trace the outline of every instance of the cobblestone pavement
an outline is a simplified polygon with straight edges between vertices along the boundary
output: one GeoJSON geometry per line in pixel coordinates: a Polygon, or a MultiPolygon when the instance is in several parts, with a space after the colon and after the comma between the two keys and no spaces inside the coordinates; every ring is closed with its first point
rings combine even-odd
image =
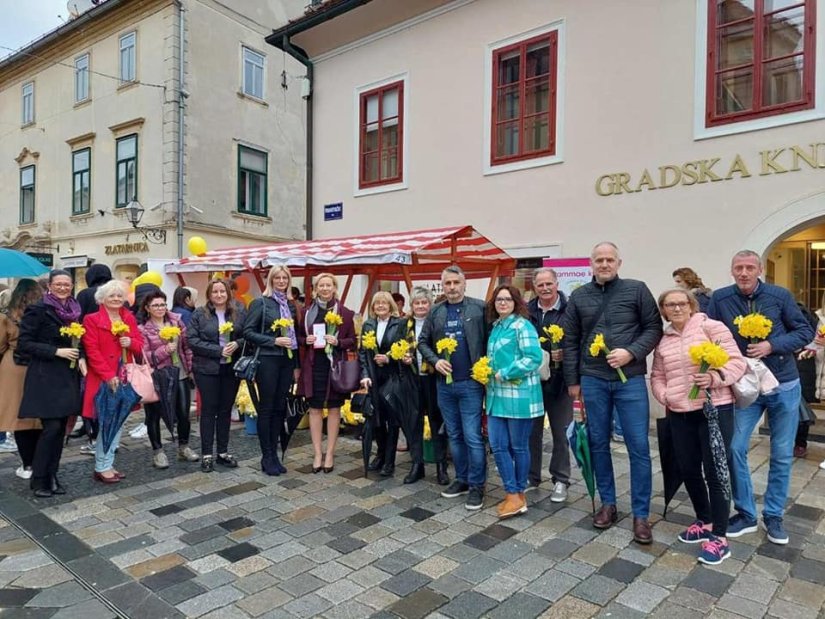
{"type": "MultiPolygon", "coordinates": [[[[631,542],[626,451],[622,445],[614,446],[622,519],[616,527],[598,534],[590,525],[590,502],[580,481],[572,485],[568,504],[550,503],[548,487],[528,494],[529,510],[525,516],[499,523],[494,514],[495,504],[503,495],[492,461],[484,511],[467,512],[461,500],[441,499],[430,465],[427,480],[409,486],[400,484],[409,462],[403,453],[395,479],[363,479],[358,443],[350,436],[342,439],[333,474],[311,474],[306,432],[298,432],[287,456],[288,476],[268,478],[256,470],[257,440],[234,430],[231,445],[242,459],[240,468],[202,475],[196,465],[174,462],[172,445],[166,448],[172,464],[166,472],[150,469],[150,449],[141,441],[126,438],[116,464],[129,477],[114,488],[91,481],[91,457],[77,455],[79,440],[69,446],[60,477],[70,493],[58,500],[32,500],[25,482],[14,477],[15,455],[0,456],[0,616],[100,619],[120,616],[145,618],[346,617],[458,618],[585,617],[785,617],[795,619],[825,617],[825,474],[816,467],[825,454],[823,446],[813,445],[808,459],[795,462],[786,525],[792,537],[789,546],[768,544],[762,531],[731,542],[733,557],[714,569],[696,564],[697,547],[675,542],[677,533],[693,519],[685,493],[679,492],[665,521],[654,515],[654,544],[644,547],[631,542]]],[[[750,455],[757,492],[766,487],[768,439],[756,438],[750,455]]],[[[654,458],[654,514],[662,511],[658,458],[654,458]]]]}

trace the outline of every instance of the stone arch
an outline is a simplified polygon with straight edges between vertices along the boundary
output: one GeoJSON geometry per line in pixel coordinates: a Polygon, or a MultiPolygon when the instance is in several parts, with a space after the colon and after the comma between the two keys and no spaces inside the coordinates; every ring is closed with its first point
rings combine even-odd
{"type": "Polygon", "coordinates": [[[825,223],[825,191],[820,191],[800,198],[793,201],[767,216],[751,229],[745,238],[742,248],[751,249],[765,258],[774,245],[804,229],[814,225],[825,223]]]}

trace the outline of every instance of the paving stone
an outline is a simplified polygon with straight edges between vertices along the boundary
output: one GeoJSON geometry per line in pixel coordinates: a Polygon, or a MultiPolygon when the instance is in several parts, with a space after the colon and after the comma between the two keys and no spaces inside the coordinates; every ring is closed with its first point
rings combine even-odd
{"type": "Polygon", "coordinates": [[[149,510],[153,515],[160,517],[178,513],[185,510],[181,506],[174,504],[164,506],[149,510]]]}
{"type": "Polygon", "coordinates": [[[621,619],[642,619],[648,617],[648,614],[636,610],[617,603],[613,602],[599,612],[596,616],[600,618],[621,619]]]}
{"type": "Polygon", "coordinates": [[[352,582],[348,579],[342,579],[338,581],[325,586],[317,590],[315,593],[336,605],[344,602],[356,596],[364,591],[364,587],[352,582]]]}
{"type": "Polygon", "coordinates": [[[451,573],[443,576],[431,582],[428,586],[431,589],[442,594],[451,599],[463,592],[471,589],[473,585],[463,579],[457,577],[451,573]]]}
{"type": "Polygon", "coordinates": [[[781,582],[786,580],[790,571],[791,565],[785,562],[760,555],[755,555],[748,563],[744,569],[745,573],[749,573],[773,580],[781,582]]]}
{"type": "Polygon", "coordinates": [[[158,595],[172,605],[177,605],[184,601],[200,595],[206,592],[206,588],[191,580],[188,580],[158,591],[158,595]]]}
{"type": "Polygon", "coordinates": [[[586,563],[569,558],[555,565],[554,569],[575,576],[576,578],[583,579],[587,577],[596,571],[596,567],[586,563]]]}
{"type": "MultiPolygon", "coordinates": [[[[98,548],[97,553],[104,557],[109,559],[137,550],[147,548],[155,543],[154,539],[150,536],[146,534],[142,534],[111,544],[98,548]]],[[[0,564],[1,569],[3,564],[0,564]]]]}
{"type": "Polygon", "coordinates": [[[362,512],[351,516],[347,519],[348,523],[361,528],[365,528],[381,522],[381,519],[366,512],[362,512]]]}
{"type": "Polygon", "coordinates": [[[282,582],[277,586],[294,597],[299,598],[319,589],[327,583],[310,574],[302,574],[282,582]]]}
{"type": "Polygon", "coordinates": [[[619,558],[613,558],[602,566],[598,571],[598,574],[626,584],[633,582],[638,575],[644,570],[644,566],[619,558]]]}
{"type": "MultiPolygon", "coordinates": [[[[592,617],[598,612],[599,607],[569,595],[564,597],[550,607],[546,612],[541,615],[542,618],[563,619],[579,619],[585,617],[592,617]]],[[[503,615],[501,619],[506,619],[503,615]]]]}
{"type": "Polygon", "coordinates": [[[137,616],[136,611],[150,596],[153,597],[151,591],[136,582],[132,581],[119,585],[108,590],[106,594],[107,599],[114,604],[129,617],[137,616]]]}
{"type": "Polygon", "coordinates": [[[477,584],[485,580],[503,568],[506,564],[486,556],[479,555],[462,564],[457,568],[453,570],[452,574],[474,584],[477,584]]]}
{"type": "Polygon", "coordinates": [[[288,612],[299,617],[315,617],[321,614],[333,605],[331,602],[313,593],[294,600],[283,607],[288,612]]]}
{"type": "Polygon", "coordinates": [[[90,599],[90,600],[61,609],[50,617],[52,619],[113,619],[112,611],[106,606],[96,599],[90,599]]]}
{"type": "Polygon", "coordinates": [[[707,614],[711,611],[717,600],[716,598],[708,594],[686,587],[679,587],[669,596],[668,601],[676,605],[697,611],[703,614],[707,614]]]}
{"type": "Polygon", "coordinates": [[[399,550],[379,559],[375,563],[375,567],[391,574],[396,574],[401,572],[414,566],[420,562],[420,558],[404,550],[399,550]]]}
{"type": "Polygon", "coordinates": [[[778,545],[766,541],[759,546],[755,551],[760,555],[769,557],[790,563],[794,563],[801,557],[801,550],[790,545],[778,545]]]}
{"type": "Polygon", "coordinates": [[[141,579],[152,574],[164,571],[181,564],[185,563],[185,559],[179,555],[173,553],[151,559],[128,567],[125,571],[136,579],[141,579]]]}
{"type": "Polygon", "coordinates": [[[764,604],[727,593],[717,601],[716,608],[726,610],[739,615],[750,618],[757,619],[764,616],[766,609],[764,604]]]}
{"type": "Polygon", "coordinates": [[[790,577],[782,586],[777,597],[794,602],[809,608],[818,609],[825,603],[825,588],[808,582],[790,577]]]}
{"type": "Polygon", "coordinates": [[[293,599],[290,595],[273,586],[251,595],[246,595],[234,605],[254,617],[257,617],[271,610],[289,602],[293,599]]]}
{"type": "Polygon", "coordinates": [[[799,619],[816,619],[818,613],[814,610],[786,600],[778,599],[773,602],[768,610],[768,616],[784,619],[788,618],[799,619]]]}
{"type": "Polygon", "coordinates": [[[232,585],[250,595],[265,589],[273,587],[277,584],[278,580],[269,574],[264,572],[257,572],[239,579],[232,585]]]}
{"type": "Polygon", "coordinates": [[[61,608],[86,601],[92,597],[88,591],[72,580],[41,591],[29,600],[26,605],[32,607],[50,607],[61,608]]]}
{"type": "Polygon", "coordinates": [[[420,522],[429,518],[436,514],[431,511],[418,507],[414,507],[410,509],[400,513],[399,516],[410,519],[416,522],[420,522]]]}
{"type": "Polygon", "coordinates": [[[38,550],[23,553],[7,557],[0,562],[0,572],[24,572],[45,566],[51,564],[52,560],[42,551],[38,550]]]}
{"type": "Polygon", "coordinates": [[[658,586],[642,581],[633,582],[623,591],[618,596],[615,601],[618,603],[641,612],[649,613],[665,599],[668,595],[668,590],[658,586]]]}
{"type": "Polygon", "coordinates": [[[502,602],[523,588],[527,585],[527,581],[505,572],[499,572],[490,578],[480,583],[474,587],[474,590],[494,599],[499,602],[502,602]]]}
{"type": "MultiPolygon", "coordinates": [[[[0,588],[0,608],[22,607],[33,598],[35,598],[42,590],[35,588],[0,588]]],[[[40,607],[44,604],[38,604],[40,607]]]]}
{"type": "Polygon", "coordinates": [[[564,539],[552,539],[541,545],[537,550],[537,552],[557,561],[565,558],[577,550],[580,546],[580,545],[564,539]]]}
{"type": "Polygon", "coordinates": [[[801,558],[794,563],[791,568],[790,573],[792,577],[798,579],[821,585],[825,585],[825,563],[804,558],[801,558]]]}
{"type": "Polygon", "coordinates": [[[767,605],[770,601],[779,586],[777,582],[748,574],[743,574],[734,580],[728,590],[728,593],[750,600],[760,602],[767,605]]]}
{"type": "Polygon", "coordinates": [[[225,530],[230,532],[254,526],[256,522],[246,517],[237,517],[221,522],[217,523],[217,526],[225,530]]]}
{"type": "Polygon", "coordinates": [[[254,555],[231,564],[225,568],[229,572],[240,578],[244,577],[259,571],[266,569],[272,565],[271,561],[259,555],[254,555]]]}
{"type": "Polygon", "coordinates": [[[237,601],[244,597],[242,593],[230,585],[225,585],[216,589],[191,598],[184,602],[177,605],[177,608],[188,617],[198,617],[216,608],[222,607],[237,601]]]}
{"type": "Polygon", "coordinates": [[[471,535],[464,540],[464,544],[482,551],[489,550],[501,542],[499,540],[482,533],[477,533],[472,535],[471,535]]]}
{"type": "Polygon", "coordinates": [[[822,519],[825,510],[801,504],[793,504],[785,513],[785,517],[798,518],[810,521],[815,523],[822,519]]]}
{"type": "Polygon", "coordinates": [[[574,577],[554,569],[550,569],[541,576],[533,581],[525,590],[526,592],[554,602],[562,597],[581,581],[574,577]]]}
{"type": "Polygon", "coordinates": [[[20,577],[13,580],[11,584],[16,588],[43,589],[72,580],[72,576],[65,570],[57,564],[51,564],[22,573],[20,577]]]}
{"type": "Polygon", "coordinates": [[[704,613],[682,606],[673,603],[668,600],[661,604],[651,616],[655,619],[700,619],[704,617],[704,613]]]}
{"type": "Polygon", "coordinates": [[[141,584],[154,591],[165,589],[174,585],[196,577],[196,573],[184,566],[178,565],[170,569],[147,576],[141,580],[141,584]]]}
{"type": "Polygon", "coordinates": [[[342,554],[347,554],[356,550],[358,550],[368,545],[364,542],[348,536],[343,536],[328,542],[326,545],[342,554]]]}
{"type": "Polygon", "coordinates": [[[701,566],[697,566],[682,583],[682,585],[710,595],[717,598],[722,596],[729,587],[733,581],[733,577],[710,570],[705,569],[701,566]]]}
{"type": "Polygon", "coordinates": [[[371,615],[372,609],[365,605],[355,600],[348,600],[340,604],[335,605],[323,614],[326,619],[361,619],[371,615]]]}
{"type": "Polygon", "coordinates": [[[625,584],[598,574],[593,574],[581,582],[572,590],[571,594],[588,602],[592,602],[600,606],[604,606],[624,589],[625,584]]]}
{"type": "Polygon", "coordinates": [[[425,587],[416,591],[396,602],[388,609],[393,613],[404,619],[422,619],[435,610],[441,607],[449,601],[447,597],[425,587]]]}
{"type": "Polygon", "coordinates": [[[231,563],[239,561],[258,554],[261,550],[257,547],[248,543],[242,543],[217,551],[217,555],[222,557],[231,563]]]}
{"type": "Polygon", "coordinates": [[[403,597],[424,586],[431,582],[431,578],[421,573],[414,570],[406,570],[382,582],[380,587],[397,595],[403,597]]]}
{"type": "Polygon", "coordinates": [[[504,570],[528,581],[533,580],[555,565],[555,562],[543,555],[536,553],[532,553],[522,557],[505,568],[504,570]]]}
{"type": "Polygon", "coordinates": [[[457,619],[470,619],[482,616],[497,605],[496,601],[477,592],[473,591],[467,591],[459,595],[443,606],[438,609],[440,614],[457,619]]]}

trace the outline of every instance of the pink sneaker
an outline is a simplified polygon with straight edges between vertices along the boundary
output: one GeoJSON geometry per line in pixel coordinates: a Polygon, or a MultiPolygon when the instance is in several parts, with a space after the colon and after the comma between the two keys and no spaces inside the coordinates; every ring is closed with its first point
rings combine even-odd
{"type": "Polygon", "coordinates": [[[707,565],[716,565],[720,564],[727,558],[731,556],[730,548],[727,542],[711,535],[711,538],[703,544],[701,553],[698,557],[698,561],[707,565]]]}
{"type": "Polygon", "coordinates": [[[712,535],[710,531],[706,529],[702,521],[697,520],[684,531],[679,534],[678,537],[679,541],[690,544],[704,542],[710,539],[712,535]]]}

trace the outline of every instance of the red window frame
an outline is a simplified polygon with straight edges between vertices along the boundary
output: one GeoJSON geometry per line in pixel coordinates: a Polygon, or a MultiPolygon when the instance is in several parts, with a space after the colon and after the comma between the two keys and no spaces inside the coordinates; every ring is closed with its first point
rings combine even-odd
{"type": "MultiPolygon", "coordinates": [[[[490,155],[490,162],[492,166],[555,155],[556,147],[557,76],[558,58],[558,31],[553,31],[500,48],[493,50],[492,71],[492,89],[490,155]],[[549,80],[548,133],[548,148],[526,152],[524,136],[525,119],[543,114],[544,112],[535,113],[529,116],[525,115],[526,89],[528,79],[526,75],[527,64],[526,57],[528,47],[538,42],[548,42],[550,55],[549,80]],[[519,152],[512,155],[496,155],[497,131],[498,125],[511,123],[514,119],[498,121],[498,93],[501,88],[512,85],[500,85],[499,80],[500,76],[499,65],[501,57],[516,50],[520,52],[519,77],[518,85],[519,91],[519,113],[517,118],[519,125],[519,152]]],[[[542,75],[530,79],[542,78],[542,75]]]]}
{"type": "Polygon", "coordinates": [[[358,149],[359,161],[359,189],[376,187],[403,182],[404,110],[404,81],[400,80],[370,90],[360,94],[359,103],[359,145],[358,149]],[[384,122],[394,117],[383,117],[383,100],[386,93],[397,89],[398,103],[397,125],[398,129],[397,143],[395,147],[384,147],[381,127],[384,122]],[[367,103],[370,97],[378,95],[378,141],[376,149],[366,150],[367,116],[367,103]],[[397,174],[383,178],[381,178],[381,152],[396,149],[397,165],[397,174]],[[379,158],[378,165],[379,178],[375,180],[366,179],[365,159],[367,155],[378,153],[379,158]]]}
{"type": "Polygon", "coordinates": [[[814,108],[815,104],[815,42],[816,0],[799,0],[796,4],[782,7],[780,11],[765,12],[764,0],[756,0],[753,16],[728,22],[722,26],[726,28],[753,20],[753,57],[751,62],[722,69],[717,69],[717,39],[719,27],[717,23],[717,0],[707,0],[708,8],[707,20],[708,26],[706,79],[706,126],[711,127],[814,108]],[[802,53],[803,67],[802,100],[765,106],[762,101],[763,74],[761,69],[764,64],[799,55],[798,53],[764,59],[763,44],[766,17],[800,7],[805,10],[804,31],[805,41],[802,53]],[[718,75],[737,71],[749,67],[753,68],[752,96],[751,109],[723,114],[716,114],[716,80],[718,75]]]}

